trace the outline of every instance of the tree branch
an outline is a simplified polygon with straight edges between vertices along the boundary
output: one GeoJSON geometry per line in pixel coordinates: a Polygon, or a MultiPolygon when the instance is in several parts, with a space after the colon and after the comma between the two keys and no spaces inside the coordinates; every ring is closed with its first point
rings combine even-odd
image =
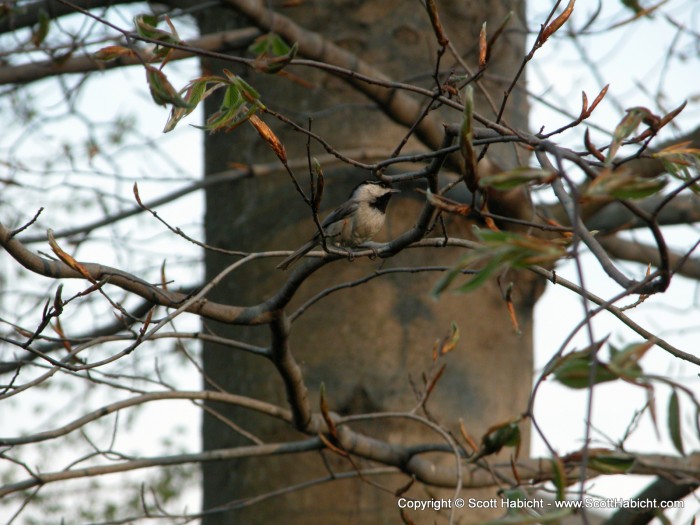
{"type": "MultiPolygon", "coordinates": [[[[601,245],[609,255],[616,258],[657,266],[660,262],[658,250],[651,246],[622,239],[616,236],[609,237],[601,236],[597,238],[601,245]]],[[[700,259],[688,257],[689,254],[682,254],[674,252],[669,252],[669,260],[673,272],[693,279],[700,280],[700,259]]]]}
{"type": "Polygon", "coordinates": [[[660,503],[668,501],[674,501],[682,499],[696,490],[699,486],[699,482],[682,483],[684,482],[676,483],[670,480],[660,477],[648,486],[640,493],[634,497],[633,501],[644,501],[651,500],[657,503],[655,507],[643,509],[637,508],[622,508],[615,512],[611,518],[604,522],[604,525],[644,525],[649,523],[654,518],[661,507],[660,503]]]}
{"type": "MultiPolygon", "coordinates": [[[[178,308],[191,298],[188,295],[161,289],[129,273],[107,266],[95,263],[80,263],[92,279],[96,282],[106,279],[108,283],[140,296],[154,304],[171,308],[178,308]]],[[[4,225],[0,224],[0,245],[18,262],[27,269],[37,274],[56,279],[66,278],[71,279],[85,279],[86,276],[62,262],[46,259],[30,251],[19,242],[4,225]]],[[[250,307],[246,308],[210,302],[204,298],[186,307],[186,311],[214,320],[232,324],[263,324],[269,322],[277,315],[263,308],[250,307]]],[[[270,254],[257,254],[259,258],[270,254]]]]}
{"type": "MultiPolygon", "coordinates": [[[[585,221],[588,229],[603,232],[611,232],[622,229],[636,229],[648,226],[642,220],[618,202],[611,202],[598,212],[585,221]]],[[[700,197],[693,193],[688,192],[678,197],[662,208],[657,217],[657,221],[660,226],[700,223],[700,197]]],[[[648,213],[653,213],[664,199],[664,195],[657,195],[644,200],[638,204],[639,208],[648,213]]]]}
{"type": "Polygon", "coordinates": [[[157,456],[83,468],[43,473],[36,473],[32,478],[0,487],[0,497],[34,487],[60,481],[90,477],[154,467],[159,467],[245,458],[286,454],[294,454],[323,448],[323,444],[318,436],[300,441],[285,443],[275,443],[247,446],[196,453],[167,456],[157,456]]]}
{"type": "Polygon", "coordinates": [[[271,359],[276,367],[284,383],[288,402],[292,410],[294,426],[301,431],[307,430],[312,421],[312,415],[308,397],[308,390],[304,382],[303,375],[299,366],[292,354],[288,343],[289,329],[289,322],[285,315],[281,315],[274,322],[270,323],[271,337],[271,359]]]}
{"type": "MultiPolygon", "coordinates": [[[[552,183],[552,187],[557,197],[565,210],[577,236],[583,241],[597,259],[608,276],[625,289],[630,290],[634,289],[634,293],[643,294],[657,293],[665,290],[667,286],[667,278],[663,275],[658,279],[651,279],[639,282],[624,275],[612,262],[603,248],[583,223],[577,209],[577,204],[566,191],[560,177],[565,177],[565,174],[553,166],[543,151],[536,151],[537,157],[543,168],[550,170],[560,175],[552,183]]],[[[667,269],[661,267],[665,272],[667,269]]]]}
{"type": "MultiPolygon", "coordinates": [[[[227,4],[248,18],[257,26],[266,31],[273,31],[289,42],[298,42],[299,52],[302,56],[347,70],[345,74],[338,74],[359,91],[377,103],[388,116],[401,125],[411,127],[423,111],[422,105],[402,91],[369,84],[363,81],[358,81],[355,75],[370,77],[385,81],[390,81],[386,75],[357,56],[327,40],[321,34],[302,27],[289,18],[266,8],[266,4],[251,0],[224,0],[227,4]]],[[[416,129],[417,136],[431,149],[438,148],[443,136],[441,123],[434,115],[429,115],[421,120],[416,129]]]]}
{"type": "MultiPolygon", "coordinates": [[[[25,84],[53,76],[67,74],[85,73],[109,70],[126,66],[143,65],[142,60],[135,56],[126,56],[108,61],[97,60],[91,55],[71,57],[61,61],[50,60],[0,68],[0,85],[11,84],[25,84]]],[[[260,33],[259,29],[252,28],[244,28],[206,35],[176,48],[174,48],[167,61],[180,60],[204,54],[208,51],[223,50],[234,47],[247,47],[260,33]]],[[[227,54],[220,57],[231,59],[227,54]]]]}
{"type": "Polygon", "coordinates": [[[559,276],[553,271],[537,266],[530,266],[529,270],[545,277],[554,284],[562,286],[586,298],[612,314],[634,331],[646,340],[651,341],[658,346],[677,358],[687,361],[696,365],[700,366],[700,358],[694,355],[679,349],[645,329],[631,319],[619,308],[590,292],[559,276]]]}
{"type": "MultiPolygon", "coordinates": [[[[129,315],[115,320],[110,323],[91,332],[70,338],[71,341],[88,340],[113,335],[127,328],[139,319],[146,315],[153,305],[151,302],[145,301],[132,310],[129,315]]],[[[22,366],[35,360],[41,355],[36,352],[27,352],[22,356],[11,362],[0,363],[0,375],[15,371],[22,366]]],[[[37,348],[40,353],[45,354],[61,349],[65,348],[62,342],[56,343],[48,343],[37,348]]]]}
{"type": "MultiPolygon", "coordinates": [[[[279,172],[281,168],[279,161],[255,164],[236,169],[232,169],[209,175],[190,184],[144,203],[145,208],[153,209],[200,190],[250,177],[264,177],[279,172]]],[[[55,239],[86,235],[97,229],[104,227],[145,212],[144,206],[135,206],[134,207],[89,223],[59,230],[53,231],[55,239]]],[[[378,149],[353,149],[332,154],[316,155],[319,161],[323,166],[343,161],[358,164],[360,162],[349,157],[365,159],[384,158],[386,152],[378,149]]],[[[46,235],[30,235],[22,234],[22,240],[23,244],[29,244],[46,241],[46,235]]],[[[307,165],[307,158],[289,159],[288,165],[293,169],[304,169],[307,165]]],[[[367,165],[365,169],[372,170],[381,163],[367,165]]]]}
{"type": "Polygon", "coordinates": [[[171,400],[184,399],[226,403],[256,411],[260,413],[274,417],[291,424],[293,419],[290,411],[265,402],[243,396],[213,391],[167,391],[165,392],[154,392],[132,397],[127,399],[104,406],[75,420],[70,423],[56,429],[14,438],[0,437],[0,446],[11,446],[44,441],[60,437],[80,428],[89,423],[112,413],[131,407],[158,400],[171,400]]]}
{"type": "MultiPolygon", "coordinates": [[[[442,466],[420,456],[427,451],[452,453],[451,448],[440,445],[401,446],[392,444],[357,433],[345,427],[341,427],[342,444],[346,451],[363,458],[399,468],[405,473],[429,485],[453,489],[461,476],[464,488],[481,488],[495,486],[499,478],[513,480],[515,470],[519,480],[534,484],[552,480],[561,475],[549,459],[536,459],[520,461],[516,463],[493,463],[486,468],[475,464],[463,466],[459,475],[455,467],[442,466]]],[[[83,468],[43,473],[34,473],[32,477],[0,487],[0,497],[34,487],[60,481],[98,476],[147,468],[285,454],[294,454],[315,450],[323,450],[326,446],[321,438],[314,437],[299,441],[246,446],[195,453],[142,458],[83,468]]],[[[700,467],[700,452],[682,458],[655,454],[625,454],[626,458],[632,463],[626,474],[657,475],[685,474],[696,477],[700,467]]],[[[563,461],[566,477],[573,482],[579,478],[580,462],[573,453],[568,460],[563,461]]],[[[603,471],[597,471],[589,465],[586,470],[587,480],[610,473],[603,466],[603,471]]]]}
{"type": "MultiPolygon", "coordinates": [[[[38,22],[41,11],[46,12],[52,20],[77,12],[72,8],[54,0],[41,0],[35,2],[23,4],[18,4],[16,1],[9,12],[0,18],[0,34],[2,34],[33,26],[38,22]]],[[[92,9],[105,8],[121,4],[137,3],[141,0],[75,0],[75,4],[85,9],[92,9]]]]}

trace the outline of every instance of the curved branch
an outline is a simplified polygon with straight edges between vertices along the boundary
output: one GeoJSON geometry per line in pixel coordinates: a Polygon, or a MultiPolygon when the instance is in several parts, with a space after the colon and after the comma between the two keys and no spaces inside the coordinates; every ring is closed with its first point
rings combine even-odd
{"type": "Polygon", "coordinates": [[[292,411],[294,425],[298,430],[305,431],[309,428],[312,422],[312,415],[308,397],[308,390],[305,384],[301,369],[293,356],[289,347],[289,322],[286,316],[280,316],[274,322],[270,323],[271,336],[271,359],[276,367],[284,383],[287,395],[287,399],[292,411]]]}
{"type": "MultiPolygon", "coordinates": [[[[600,237],[598,240],[601,245],[612,257],[657,266],[660,264],[659,251],[651,246],[622,239],[616,236],[611,237],[600,237]]],[[[672,272],[694,279],[700,280],[700,259],[689,257],[690,253],[684,255],[676,252],[669,252],[669,261],[672,268],[672,272]]]]}
{"type": "Polygon", "coordinates": [[[269,403],[243,396],[214,391],[168,391],[166,392],[154,392],[132,397],[127,399],[104,406],[56,429],[14,438],[8,438],[0,437],[0,446],[8,446],[39,442],[63,436],[89,423],[112,413],[131,407],[147,403],[152,401],[181,399],[211,401],[232,404],[274,417],[288,423],[292,423],[292,416],[290,411],[269,403]]]}
{"type": "MultiPolygon", "coordinates": [[[[386,258],[395,255],[412,244],[421,240],[427,233],[436,209],[427,199],[415,225],[410,229],[389,242],[382,244],[378,249],[360,250],[353,252],[353,257],[368,256],[386,258]]],[[[303,284],[307,277],[329,262],[343,257],[343,255],[330,253],[321,259],[309,261],[304,264],[298,264],[288,279],[278,292],[256,308],[271,311],[281,310],[291,301],[297,289],[303,284]]],[[[451,129],[445,128],[442,142],[439,148],[443,153],[433,158],[425,175],[431,191],[437,192],[437,176],[447,157],[447,148],[452,144],[455,136],[451,129]]]]}
{"type": "MultiPolygon", "coordinates": [[[[359,91],[380,105],[381,109],[396,122],[410,128],[423,112],[423,107],[418,101],[401,91],[382,87],[358,81],[356,75],[374,78],[385,81],[390,80],[386,75],[357,56],[329,41],[320,34],[298,25],[291,19],[266,8],[265,3],[261,3],[256,0],[225,0],[226,3],[248,18],[257,26],[266,31],[273,31],[289,42],[298,42],[299,52],[302,56],[328,64],[340,67],[347,70],[345,74],[339,75],[359,91]]],[[[416,127],[416,134],[430,149],[438,148],[443,137],[441,121],[432,115],[426,115],[416,127]]]]}
{"type": "Polygon", "coordinates": [[[315,437],[304,440],[286,443],[274,443],[215,450],[199,453],[183,454],[171,456],[156,456],[84,468],[44,473],[35,473],[33,477],[25,480],[0,487],[0,497],[13,493],[49,483],[72,479],[76,479],[137,470],[148,468],[217,461],[254,457],[292,454],[322,449],[324,446],[320,438],[315,437]]]}
{"type": "Polygon", "coordinates": [[[699,482],[679,483],[675,483],[664,478],[658,478],[635,497],[632,501],[653,501],[657,503],[652,507],[644,509],[629,507],[631,508],[622,508],[613,514],[611,518],[604,522],[604,525],[644,525],[651,522],[656,516],[656,514],[661,507],[660,503],[667,501],[673,501],[682,499],[690,494],[698,488],[699,482]]]}
{"type": "MultiPolygon", "coordinates": [[[[90,340],[113,335],[127,328],[140,319],[144,317],[153,306],[148,300],[139,305],[126,316],[119,318],[104,326],[84,334],[70,338],[71,341],[90,340]]],[[[63,341],[38,346],[38,352],[27,352],[21,357],[12,362],[8,362],[0,363],[0,375],[15,371],[24,365],[30,363],[35,360],[43,354],[47,354],[57,350],[65,348],[63,341]]]]}
{"type": "MultiPolygon", "coordinates": [[[[622,229],[634,229],[646,227],[646,223],[618,202],[612,202],[584,222],[589,229],[604,232],[610,232],[622,229]]],[[[657,216],[657,222],[660,226],[700,223],[700,197],[693,193],[687,193],[678,197],[661,209],[657,216]]],[[[648,213],[653,213],[664,199],[664,195],[650,197],[640,202],[637,207],[648,213]]]]}
{"type": "Polygon", "coordinates": [[[530,266],[529,270],[545,277],[554,284],[560,285],[586,298],[615,316],[628,327],[648,341],[653,341],[653,343],[678,358],[700,366],[700,358],[694,355],[679,349],[645,329],[631,319],[619,308],[613,305],[592,293],[559,276],[554,272],[538,266],[530,266]]]}
{"type": "MultiPolygon", "coordinates": [[[[357,456],[389,466],[395,466],[405,473],[429,485],[448,488],[454,488],[462,478],[464,488],[481,488],[494,486],[498,479],[512,479],[514,469],[519,479],[535,484],[551,480],[561,475],[548,459],[533,459],[514,463],[494,463],[485,468],[476,464],[464,465],[459,473],[455,467],[442,466],[421,456],[422,453],[433,451],[453,454],[453,450],[440,445],[401,446],[357,433],[344,426],[338,429],[344,450],[357,456]]],[[[300,441],[246,446],[196,453],[142,458],[84,468],[44,473],[33,473],[33,477],[0,487],[0,497],[37,486],[59,481],[104,475],[147,468],[285,454],[292,454],[327,448],[319,436],[300,441]]],[[[625,458],[632,463],[627,474],[656,475],[685,475],[696,478],[700,467],[700,452],[682,458],[655,454],[626,454],[625,458]]],[[[567,478],[571,480],[579,479],[580,455],[572,454],[563,459],[567,478]]],[[[609,472],[595,470],[589,465],[586,471],[586,478],[590,479],[609,472]]]]}
{"type": "MultiPolygon", "coordinates": [[[[80,263],[87,273],[95,282],[104,280],[113,285],[140,296],[154,304],[171,308],[179,308],[191,298],[186,294],[163,290],[129,273],[107,266],[95,263],[80,263]]],[[[0,223],[0,245],[18,262],[27,269],[37,274],[52,278],[85,279],[86,276],[62,262],[46,259],[30,251],[20,242],[12,236],[10,230],[0,223]]],[[[187,312],[197,314],[210,319],[233,324],[262,324],[270,322],[276,316],[271,311],[258,308],[246,308],[215,303],[202,299],[194,302],[186,308],[187,312]]],[[[254,258],[266,256],[270,254],[258,254],[254,258]]]]}
{"type": "MultiPolygon", "coordinates": [[[[61,61],[49,60],[0,68],[0,85],[15,84],[26,84],[49,77],[66,74],[87,73],[98,71],[103,71],[128,66],[143,65],[143,61],[135,56],[124,56],[114,60],[106,61],[97,60],[91,55],[71,57],[61,61]]],[[[214,52],[233,47],[245,47],[254,41],[256,37],[260,35],[260,30],[253,28],[243,28],[206,35],[200,38],[192,40],[185,45],[173,46],[173,50],[168,59],[170,61],[180,60],[197,56],[207,55],[219,58],[224,57],[230,61],[234,57],[214,52]]]]}
{"type": "MultiPolygon", "coordinates": [[[[0,19],[0,34],[2,34],[33,26],[38,22],[40,13],[43,11],[47,13],[51,19],[55,19],[75,13],[75,9],[55,1],[47,0],[41,0],[31,3],[11,6],[9,13],[3,15],[0,19]]],[[[141,0],[75,0],[76,4],[85,9],[94,9],[111,7],[118,4],[124,4],[135,3],[141,0]]]]}
{"type": "MultiPolygon", "coordinates": [[[[601,245],[585,225],[577,212],[577,205],[565,189],[560,177],[565,177],[565,174],[561,171],[561,167],[555,168],[549,160],[543,150],[537,150],[536,155],[543,168],[548,169],[560,175],[552,183],[553,190],[566,212],[576,234],[590,250],[599,262],[602,268],[608,276],[625,289],[630,290],[634,289],[634,293],[643,294],[651,294],[664,291],[668,285],[668,268],[663,264],[661,268],[661,277],[657,279],[650,279],[640,282],[627,277],[614,265],[601,245]]],[[[542,145],[548,149],[554,147],[543,142],[542,145]]],[[[661,257],[661,261],[667,264],[668,258],[661,257]]],[[[659,250],[666,246],[660,242],[659,250]]]]}
{"type": "MultiPolygon", "coordinates": [[[[137,206],[102,218],[86,224],[57,230],[53,232],[55,239],[65,238],[88,234],[95,230],[146,212],[146,208],[155,208],[175,201],[180,198],[200,190],[250,177],[264,177],[276,173],[281,169],[279,161],[249,165],[243,168],[232,169],[209,175],[188,185],[145,202],[143,206],[137,206]]],[[[386,154],[385,150],[361,148],[315,156],[323,166],[339,162],[346,162],[357,165],[363,164],[356,158],[370,159],[375,158],[384,158],[386,154]]],[[[22,234],[22,240],[23,244],[29,244],[46,241],[46,235],[28,235],[22,234]]],[[[307,158],[298,158],[287,161],[291,169],[304,169],[307,165],[307,158]]],[[[373,164],[367,164],[362,167],[368,170],[377,169],[382,166],[383,162],[373,164]]],[[[429,154],[423,154],[422,158],[429,154]]]]}

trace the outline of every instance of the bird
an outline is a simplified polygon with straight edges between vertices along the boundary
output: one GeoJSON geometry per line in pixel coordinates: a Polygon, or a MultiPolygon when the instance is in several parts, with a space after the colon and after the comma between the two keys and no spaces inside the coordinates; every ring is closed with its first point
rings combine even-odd
{"type": "MultiPolygon", "coordinates": [[[[357,185],[353,190],[348,200],[331,212],[323,221],[321,225],[326,238],[336,245],[354,248],[373,238],[381,229],[384,225],[388,203],[392,195],[399,192],[387,183],[373,180],[366,180],[357,185]]],[[[282,261],[276,268],[285,270],[311,250],[322,243],[322,237],[320,231],[313,238],[282,261]]]]}

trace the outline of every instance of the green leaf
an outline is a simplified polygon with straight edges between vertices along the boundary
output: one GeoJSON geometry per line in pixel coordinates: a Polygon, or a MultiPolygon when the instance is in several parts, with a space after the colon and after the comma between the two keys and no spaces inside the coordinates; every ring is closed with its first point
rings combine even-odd
{"type": "Polygon", "coordinates": [[[240,91],[242,96],[249,102],[255,102],[259,101],[260,97],[260,93],[254,88],[244,80],[228,70],[224,69],[223,71],[229,83],[236,86],[240,91]]]}
{"type": "Polygon", "coordinates": [[[44,9],[40,9],[38,16],[38,24],[34,27],[31,38],[31,41],[34,46],[39,47],[43,43],[47,36],[49,32],[50,26],[50,18],[48,14],[44,9]]]}
{"type": "Polygon", "coordinates": [[[541,169],[526,167],[520,167],[508,171],[480,178],[479,183],[481,187],[491,187],[498,190],[509,190],[525,184],[545,184],[553,181],[555,176],[551,171],[541,169]]]}
{"type": "Polygon", "coordinates": [[[291,48],[288,53],[274,58],[268,59],[265,62],[264,72],[272,74],[278,73],[280,71],[289,64],[295,58],[299,48],[298,42],[295,42],[291,48]]]}
{"type": "Polygon", "coordinates": [[[440,278],[431,292],[431,296],[436,299],[451,285],[454,280],[460,273],[459,267],[460,263],[458,265],[447,272],[440,278]]]}
{"type": "Polygon", "coordinates": [[[248,49],[253,55],[257,56],[266,55],[274,57],[278,57],[289,53],[291,49],[289,45],[276,33],[269,33],[259,37],[250,45],[248,49]]]}
{"type": "Polygon", "coordinates": [[[151,38],[156,34],[158,30],[156,28],[158,21],[157,17],[153,15],[144,14],[134,16],[134,23],[136,30],[137,34],[144,37],[151,38]]]}
{"type": "Polygon", "coordinates": [[[636,343],[630,344],[621,350],[616,349],[614,346],[610,345],[609,349],[610,355],[610,359],[609,368],[622,377],[629,379],[635,379],[643,375],[643,370],[639,363],[648,350],[654,346],[654,342],[649,341],[641,343],[636,343]]]}
{"type": "MultiPolygon", "coordinates": [[[[219,89],[225,89],[221,104],[218,110],[207,118],[205,126],[193,126],[214,132],[223,129],[231,130],[247,120],[264,106],[259,99],[259,93],[250,85],[229,71],[224,70],[225,77],[215,76],[204,76],[194,80],[183,90],[176,94],[183,103],[179,103],[175,98],[174,107],[163,131],[168,132],[175,128],[178,122],[187,115],[203,100],[219,89]]],[[[154,83],[156,88],[161,88],[162,79],[154,74],[154,83]]],[[[156,90],[159,100],[170,100],[162,93],[156,90]]],[[[171,91],[165,90],[168,95],[172,95],[171,91]]]]}
{"type": "Polygon", "coordinates": [[[171,131],[176,127],[180,120],[191,113],[199,103],[215,91],[220,88],[227,85],[222,77],[202,77],[191,81],[180,93],[181,97],[184,93],[183,99],[188,103],[189,107],[173,107],[169,118],[164,129],[164,133],[171,131]]]}
{"type": "Polygon", "coordinates": [[[207,85],[207,81],[195,81],[192,85],[187,88],[186,94],[185,98],[193,107],[197,105],[202,101],[205,96],[207,85]]]}
{"type": "Polygon", "coordinates": [[[503,447],[519,447],[521,440],[519,421],[511,421],[490,428],[482,438],[482,443],[479,455],[482,456],[498,453],[503,447]]]}
{"type": "Polygon", "coordinates": [[[244,104],[237,108],[233,108],[226,110],[221,110],[215,113],[207,119],[207,123],[204,127],[204,129],[214,132],[224,129],[231,130],[237,127],[243,123],[258,110],[256,106],[250,107],[244,104]]]}
{"type": "Polygon", "coordinates": [[[635,457],[626,454],[610,452],[609,453],[597,454],[592,454],[588,463],[591,468],[606,474],[624,474],[630,471],[630,469],[635,465],[635,457]]]}
{"type": "Polygon", "coordinates": [[[298,51],[298,43],[296,42],[290,47],[280,36],[274,33],[270,33],[257,39],[249,48],[250,52],[256,55],[255,66],[256,70],[266,73],[274,74],[279,72],[291,62],[295,57],[298,51]]]}
{"type": "Polygon", "coordinates": [[[472,291],[480,286],[502,266],[508,266],[514,268],[526,268],[532,265],[553,262],[565,254],[565,244],[560,240],[554,240],[542,239],[512,232],[485,230],[474,227],[474,234],[482,242],[481,246],[462,259],[446,274],[439,281],[432,293],[435,298],[450,286],[453,281],[463,270],[486,262],[476,275],[456,290],[463,293],[472,291]]]}
{"type": "Polygon", "coordinates": [[[578,389],[588,388],[590,385],[590,381],[592,366],[596,367],[593,385],[618,379],[618,375],[614,373],[611,369],[595,357],[596,352],[606,339],[595,343],[583,350],[572,352],[562,357],[552,365],[552,372],[556,380],[569,388],[578,389]]]}
{"type": "Polygon", "coordinates": [[[514,268],[526,268],[532,265],[554,262],[565,254],[565,245],[568,241],[561,239],[550,240],[512,232],[475,229],[475,233],[484,243],[486,248],[493,253],[501,253],[505,263],[514,268]]]}
{"type": "Polygon", "coordinates": [[[613,141],[612,141],[606,157],[606,164],[611,163],[624,140],[628,138],[637,128],[643,122],[652,122],[655,118],[658,122],[658,117],[652,114],[647,108],[641,107],[634,107],[626,110],[626,114],[616,127],[613,133],[613,141]]]}
{"type": "Polygon", "coordinates": [[[675,387],[669,400],[668,413],[668,427],[671,439],[675,448],[681,455],[685,456],[684,447],[682,438],[680,406],[678,394],[675,387]]]}
{"type": "Polygon", "coordinates": [[[431,293],[432,297],[436,299],[452,284],[455,278],[461,274],[462,270],[466,269],[476,262],[482,260],[481,256],[476,252],[472,252],[460,259],[453,268],[452,268],[441,277],[431,293]]]}
{"type": "Polygon", "coordinates": [[[143,14],[134,17],[134,22],[137,34],[142,37],[166,42],[175,43],[180,41],[177,35],[169,31],[162,30],[157,28],[158,22],[158,18],[153,15],[143,14]]]}
{"type": "Polygon", "coordinates": [[[492,258],[486,266],[479,270],[479,272],[465,283],[458,288],[457,291],[463,293],[467,293],[475,290],[484,284],[502,265],[501,257],[496,256],[492,258]]]}
{"type": "Polygon", "coordinates": [[[562,501],[565,499],[565,494],[567,483],[567,478],[563,463],[560,458],[557,456],[551,458],[552,470],[554,475],[552,480],[556,489],[556,496],[557,500],[562,501]]]}
{"type": "Polygon", "coordinates": [[[675,144],[652,154],[652,157],[660,160],[663,164],[665,171],[674,177],[686,183],[690,183],[690,190],[697,194],[700,194],[700,184],[693,182],[695,174],[700,167],[700,149],[690,147],[690,141],[685,143],[675,144]]]}
{"type": "Polygon", "coordinates": [[[585,195],[589,197],[610,197],[620,199],[640,199],[645,198],[657,193],[663,189],[668,182],[665,177],[647,178],[637,176],[632,173],[624,171],[608,171],[598,176],[586,189],[585,195]]]}
{"type": "Polygon", "coordinates": [[[157,104],[162,105],[171,104],[176,107],[187,108],[191,107],[189,103],[182,98],[169,81],[163,72],[151,66],[147,65],[146,70],[147,79],[152,98],[157,104]]]}
{"type": "MultiPolygon", "coordinates": [[[[145,38],[168,44],[181,44],[182,42],[176,30],[166,15],[165,19],[169,26],[170,30],[165,30],[157,28],[158,22],[158,17],[151,15],[138,15],[134,18],[134,22],[137,34],[145,38]]],[[[158,57],[163,59],[171,53],[172,48],[165,46],[156,45],[153,52],[158,57]]]]}
{"type": "Polygon", "coordinates": [[[231,109],[239,109],[245,102],[241,94],[240,90],[237,86],[232,84],[227,87],[224,94],[221,106],[222,108],[231,109]]]}
{"type": "Polygon", "coordinates": [[[662,190],[668,182],[666,178],[660,177],[651,179],[635,178],[634,180],[611,191],[610,196],[620,199],[641,199],[646,198],[655,194],[662,190]]]}

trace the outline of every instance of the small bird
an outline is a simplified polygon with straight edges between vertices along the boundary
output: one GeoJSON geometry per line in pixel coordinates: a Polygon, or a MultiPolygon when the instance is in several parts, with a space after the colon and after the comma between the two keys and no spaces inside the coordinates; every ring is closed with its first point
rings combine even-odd
{"type": "MultiPolygon", "coordinates": [[[[361,183],[354,188],[348,200],[337,208],[326,217],[321,224],[326,238],[336,245],[354,248],[369,240],[380,231],[384,224],[387,206],[393,193],[400,192],[386,183],[368,180],[361,183]]],[[[320,231],[309,241],[289,256],[276,267],[283,271],[314,248],[322,243],[320,231]]]]}

